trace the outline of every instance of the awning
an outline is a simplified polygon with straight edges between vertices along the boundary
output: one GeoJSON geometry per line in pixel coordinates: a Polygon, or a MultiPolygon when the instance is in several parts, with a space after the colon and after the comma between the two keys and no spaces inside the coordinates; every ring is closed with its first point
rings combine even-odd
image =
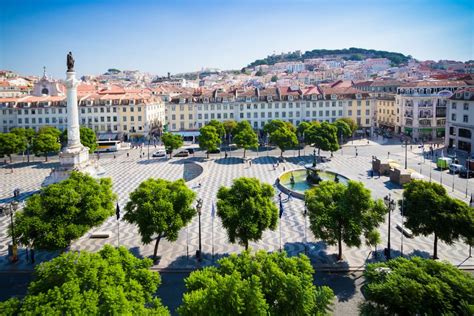
{"type": "Polygon", "coordinates": [[[433,129],[431,128],[421,128],[420,127],[419,132],[432,132],[433,129]]]}

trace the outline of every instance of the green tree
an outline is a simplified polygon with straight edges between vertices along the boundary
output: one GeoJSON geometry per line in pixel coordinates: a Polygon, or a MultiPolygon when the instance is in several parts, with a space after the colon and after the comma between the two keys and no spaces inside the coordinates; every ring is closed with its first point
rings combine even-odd
{"type": "MultiPolygon", "coordinates": [[[[80,130],[80,138],[81,144],[89,148],[89,153],[94,153],[97,148],[97,140],[95,132],[90,128],[81,125],[80,130]]],[[[61,133],[60,138],[61,143],[66,147],[68,139],[67,134],[67,129],[66,129],[61,133]]]]}
{"type": "Polygon", "coordinates": [[[57,257],[36,267],[35,279],[30,283],[27,294],[21,301],[17,299],[11,299],[0,304],[1,315],[151,315],[169,315],[169,311],[162,304],[159,298],[154,296],[161,282],[160,275],[156,272],[150,270],[152,263],[150,259],[139,259],[135,257],[124,247],[116,249],[109,245],[105,245],[98,253],[92,253],[85,251],[64,253],[57,257]]]}
{"type": "Polygon", "coordinates": [[[233,140],[236,145],[240,148],[244,149],[243,157],[245,158],[247,149],[256,148],[258,147],[258,138],[255,132],[250,125],[249,121],[240,121],[234,130],[234,135],[233,140]]]}
{"type": "Polygon", "coordinates": [[[127,222],[137,225],[143,244],[150,244],[154,238],[156,239],[153,257],[156,261],[159,243],[162,238],[172,241],[176,241],[180,230],[188,224],[196,213],[196,211],[191,205],[195,197],[195,193],[187,187],[183,179],[175,181],[170,181],[162,179],[153,179],[151,178],[141,183],[137,189],[130,193],[130,200],[125,207],[126,213],[124,218],[127,222]]]}
{"type": "Polygon", "coordinates": [[[40,134],[50,134],[54,136],[54,137],[58,139],[60,137],[61,133],[62,132],[58,129],[54,127],[50,126],[44,126],[40,128],[38,132],[38,136],[40,134]]]}
{"type": "Polygon", "coordinates": [[[48,161],[48,154],[52,152],[56,153],[60,151],[61,147],[58,137],[53,133],[47,132],[39,133],[34,140],[32,149],[35,154],[43,154],[45,157],[45,161],[48,161]]]}
{"type": "Polygon", "coordinates": [[[210,125],[207,125],[200,128],[200,134],[198,139],[199,141],[199,147],[207,151],[207,158],[209,158],[209,152],[217,149],[218,145],[221,143],[221,139],[215,127],[210,125]]]}
{"type": "Polygon", "coordinates": [[[220,259],[217,267],[209,267],[191,273],[185,281],[187,291],[183,297],[183,303],[178,309],[179,315],[210,315],[214,316],[223,315],[327,315],[335,294],[327,286],[317,287],[313,284],[313,275],[314,271],[308,258],[303,255],[289,258],[285,252],[268,253],[260,251],[253,255],[249,251],[245,251],[239,255],[233,254],[228,257],[220,259]]]}
{"type": "Polygon", "coordinates": [[[357,125],[355,121],[351,118],[345,117],[347,118],[340,118],[335,121],[342,121],[349,125],[349,126],[351,130],[351,136],[357,129],[357,125]]]}
{"type": "Polygon", "coordinates": [[[364,275],[366,282],[364,293],[367,302],[362,305],[362,315],[474,315],[474,279],[471,274],[461,271],[451,264],[417,257],[410,259],[399,257],[383,263],[375,263],[367,265],[364,275]],[[373,313],[364,312],[368,310],[373,313]]]}
{"type": "Polygon", "coordinates": [[[216,130],[220,138],[224,137],[226,132],[225,127],[223,123],[214,119],[210,121],[205,125],[209,126],[213,126],[216,130]]]}
{"type": "Polygon", "coordinates": [[[25,208],[15,214],[15,236],[25,245],[30,245],[39,249],[58,250],[66,247],[74,240],[82,236],[92,227],[100,225],[109,217],[114,214],[114,201],[116,197],[112,190],[112,182],[108,177],[97,180],[88,175],[77,172],[72,172],[69,178],[41,189],[41,193],[34,195],[27,200],[25,208]]]}
{"type": "Polygon", "coordinates": [[[167,132],[162,135],[162,141],[164,145],[166,150],[169,154],[171,160],[172,155],[172,151],[179,148],[184,145],[183,144],[183,139],[181,135],[174,134],[167,132]]]}
{"type": "Polygon", "coordinates": [[[12,128],[10,132],[15,134],[23,139],[23,143],[26,144],[27,157],[27,161],[30,162],[30,152],[33,142],[34,138],[36,134],[35,130],[31,128],[12,128]]]}
{"type": "Polygon", "coordinates": [[[341,120],[336,120],[333,124],[337,129],[337,135],[340,139],[342,134],[343,139],[344,138],[350,137],[352,135],[352,131],[351,128],[345,121],[341,120]]]}
{"type": "Polygon", "coordinates": [[[261,239],[263,231],[267,229],[275,230],[278,219],[278,209],[273,202],[274,190],[272,186],[265,183],[261,183],[257,178],[250,178],[242,177],[233,180],[233,184],[230,188],[226,187],[220,187],[217,195],[218,199],[217,204],[217,215],[221,218],[223,226],[227,231],[230,242],[234,243],[237,241],[241,245],[248,249],[249,241],[257,241],[261,239]]]}
{"type": "Polygon", "coordinates": [[[426,235],[434,234],[434,243],[433,258],[437,259],[437,249],[438,239],[439,239],[450,245],[461,237],[468,238],[474,238],[474,209],[469,207],[466,203],[450,197],[442,185],[432,182],[415,180],[405,185],[403,194],[404,202],[404,208],[403,213],[406,218],[405,226],[411,230],[416,235],[426,235]]]}
{"type": "Polygon", "coordinates": [[[234,133],[234,129],[236,128],[237,124],[238,123],[234,120],[225,120],[223,124],[225,129],[228,141],[230,142],[230,135],[234,133]]]}
{"type": "Polygon", "coordinates": [[[26,143],[23,138],[13,133],[0,133],[0,154],[9,156],[10,162],[12,162],[12,158],[11,155],[25,150],[26,148],[26,143]]]}
{"type": "Polygon", "coordinates": [[[271,82],[277,82],[278,80],[278,76],[277,75],[273,75],[271,78],[271,82]]]}
{"type": "Polygon", "coordinates": [[[338,143],[337,134],[337,128],[326,121],[321,123],[315,122],[311,126],[305,133],[305,141],[311,144],[318,149],[318,157],[320,154],[320,150],[330,151],[332,152],[337,151],[339,147],[338,143]]]}
{"type": "Polygon", "coordinates": [[[305,134],[307,130],[311,127],[311,123],[305,121],[301,121],[297,128],[297,134],[300,138],[304,139],[305,134]]]}
{"type": "Polygon", "coordinates": [[[308,208],[311,230],[316,238],[319,238],[331,245],[338,244],[338,260],[342,260],[342,242],[351,247],[360,247],[362,234],[366,236],[375,229],[384,221],[384,215],[388,211],[381,200],[376,201],[372,200],[370,190],[366,189],[361,182],[349,181],[347,185],[330,181],[322,181],[320,185],[305,192],[305,202],[308,208]]]}
{"type": "Polygon", "coordinates": [[[292,132],[296,132],[296,128],[294,126],[291,122],[284,121],[277,119],[269,121],[265,124],[263,129],[264,133],[269,134],[271,134],[275,131],[280,128],[285,127],[292,131],[292,132]]]}
{"type": "Polygon", "coordinates": [[[286,127],[281,127],[276,130],[270,134],[270,141],[271,143],[276,145],[280,148],[281,152],[282,157],[285,150],[293,148],[298,145],[298,141],[295,133],[288,128],[286,127]]]}

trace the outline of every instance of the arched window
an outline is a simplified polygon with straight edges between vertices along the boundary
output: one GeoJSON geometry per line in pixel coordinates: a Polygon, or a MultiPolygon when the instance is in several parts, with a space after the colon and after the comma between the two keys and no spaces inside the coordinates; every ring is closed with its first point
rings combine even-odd
{"type": "Polygon", "coordinates": [[[43,88],[41,92],[43,94],[48,95],[49,94],[49,90],[47,88],[43,88]]]}

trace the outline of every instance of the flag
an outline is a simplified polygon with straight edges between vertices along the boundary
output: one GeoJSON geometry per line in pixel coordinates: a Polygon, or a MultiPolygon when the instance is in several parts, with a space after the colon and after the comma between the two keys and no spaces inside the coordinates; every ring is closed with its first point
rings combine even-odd
{"type": "Polygon", "coordinates": [[[120,218],[120,208],[118,203],[117,201],[116,210],[116,215],[118,221],[120,218]]]}
{"type": "Polygon", "coordinates": [[[212,204],[211,215],[214,220],[215,214],[215,206],[213,202],[212,204]]]}
{"type": "Polygon", "coordinates": [[[283,214],[284,210],[282,201],[280,198],[280,209],[279,218],[281,218],[283,214]]]}

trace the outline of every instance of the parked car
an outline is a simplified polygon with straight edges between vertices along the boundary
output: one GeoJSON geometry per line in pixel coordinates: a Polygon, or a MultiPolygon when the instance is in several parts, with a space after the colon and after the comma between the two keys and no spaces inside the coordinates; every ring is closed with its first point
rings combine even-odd
{"type": "Polygon", "coordinates": [[[166,155],[166,151],[164,150],[159,150],[152,154],[152,157],[156,157],[154,158],[161,157],[165,157],[166,155]]]}
{"type": "Polygon", "coordinates": [[[465,178],[473,178],[474,176],[474,170],[470,169],[469,170],[464,166],[463,165],[459,172],[459,176],[465,178]]]}
{"type": "Polygon", "coordinates": [[[205,152],[211,154],[216,154],[221,152],[219,148],[205,152]]]}
{"type": "Polygon", "coordinates": [[[462,165],[453,163],[449,167],[449,172],[455,174],[459,173],[463,166],[462,165]]]}
{"type": "Polygon", "coordinates": [[[180,151],[173,156],[175,157],[187,157],[189,156],[189,152],[186,150],[182,150],[180,151]]]}

